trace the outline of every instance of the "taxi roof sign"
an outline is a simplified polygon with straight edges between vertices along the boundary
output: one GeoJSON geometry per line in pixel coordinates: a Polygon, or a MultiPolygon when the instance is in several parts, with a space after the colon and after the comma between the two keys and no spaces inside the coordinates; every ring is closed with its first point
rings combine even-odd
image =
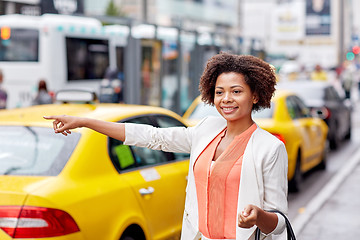
{"type": "Polygon", "coordinates": [[[61,90],[56,93],[56,101],[64,103],[91,103],[97,100],[97,97],[95,92],[81,89],[63,89],[65,90],[61,90]]]}

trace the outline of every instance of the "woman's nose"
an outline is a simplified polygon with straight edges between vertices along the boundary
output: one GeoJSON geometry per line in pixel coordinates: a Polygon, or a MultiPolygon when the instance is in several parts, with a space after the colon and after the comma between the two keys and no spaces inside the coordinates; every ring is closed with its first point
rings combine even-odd
{"type": "Polygon", "coordinates": [[[225,93],[222,100],[225,102],[231,101],[231,97],[229,93],[225,93]]]}

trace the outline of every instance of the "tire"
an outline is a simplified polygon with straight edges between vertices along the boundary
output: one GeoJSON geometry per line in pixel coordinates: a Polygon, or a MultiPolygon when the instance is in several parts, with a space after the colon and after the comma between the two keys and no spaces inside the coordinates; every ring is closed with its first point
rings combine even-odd
{"type": "Polygon", "coordinates": [[[335,150],[339,148],[341,140],[339,134],[337,133],[332,137],[334,138],[330,139],[330,148],[331,150],[335,150]]]}
{"type": "Polygon", "coordinates": [[[136,239],[130,236],[125,236],[120,239],[121,240],[136,240],[136,239]]]}
{"type": "Polygon", "coordinates": [[[349,121],[349,126],[347,134],[345,136],[345,140],[350,140],[351,138],[351,133],[352,129],[351,118],[349,121]]]}
{"type": "Polygon", "coordinates": [[[349,129],[349,131],[345,136],[345,140],[350,140],[351,138],[351,129],[349,129]]]}
{"type": "Polygon", "coordinates": [[[143,231],[140,226],[136,225],[137,224],[133,224],[129,226],[128,226],[126,230],[125,230],[120,238],[120,240],[145,240],[146,238],[143,231]]]}
{"type": "Polygon", "coordinates": [[[336,129],[335,134],[334,132],[330,139],[330,149],[333,150],[337,150],[340,146],[342,142],[345,138],[344,133],[338,131],[340,130],[338,122],[335,122],[334,125],[335,126],[334,129],[336,129]]]}
{"type": "Polygon", "coordinates": [[[295,172],[293,178],[289,181],[288,185],[288,189],[290,193],[291,192],[295,193],[300,191],[300,183],[302,182],[302,178],[301,165],[300,167],[301,161],[301,156],[299,151],[297,158],[295,169],[295,172]]]}
{"type": "Polygon", "coordinates": [[[330,148],[330,144],[328,139],[326,139],[326,141],[324,149],[322,155],[322,159],[318,166],[316,167],[320,170],[325,170],[326,168],[328,153],[330,148]]]}

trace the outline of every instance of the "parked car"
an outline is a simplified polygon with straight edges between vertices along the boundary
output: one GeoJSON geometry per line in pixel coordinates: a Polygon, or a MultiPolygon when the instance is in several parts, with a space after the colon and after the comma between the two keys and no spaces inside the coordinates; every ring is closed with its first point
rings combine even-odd
{"type": "Polygon", "coordinates": [[[350,101],[340,96],[335,88],[331,83],[325,82],[301,81],[296,81],[292,82],[283,82],[278,84],[278,89],[288,89],[298,94],[303,99],[305,103],[310,109],[311,113],[323,119],[327,124],[329,128],[329,132],[328,136],[330,144],[330,148],[334,149],[338,148],[342,141],[347,140],[351,138],[352,120],[352,107],[350,101]]]}
{"type": "MultiPolygon", "coordinates": [[[[309,110],[303,101],[295,94],[289,91],[277,90],[275,95],[272,100],[271,107],[257,112],[253,112],[253,119],[260,127],[270,132],[284,142],[288,155],[288,170],[289,192],[295,192],[299,191],[303,174],[308,171],[315,168],[326,169],[326,161],[328,149],[328,143],[327,138],[328,128],[326,124],[322,119],[312,117],[309,110]]],[[[189,124],[194,124],[201,119],[209,115],[219,115],[214,107],[204,104],[198,96],[183,117],[189,120],[189,124]]]]}
{"type": "MultiPolygon", "coordinates": [[[[77,104],[70,103],[37,106],[1,111],[0,120],[0,239],[27,239],[58,240],[62,239],[71,240],[115,240],[176,239],[180,236],[185,197],[186,179],[188,168],[188,154],[168,153],[137,147],[123,145],[121,142],[86,128],[75,129],[66,137],[61,134],[55,134],[50,121],[44,120],[41,116],[48,115],[66,114],[117,122],[144,123],[159,127],[185,126],[183,119],[171,111],[157,107],[115,104],[77,104]]],[[[91,95],[73,94],[75,100],[85,96],[90,98],[85,102],[90,102],[91,95]]]]}

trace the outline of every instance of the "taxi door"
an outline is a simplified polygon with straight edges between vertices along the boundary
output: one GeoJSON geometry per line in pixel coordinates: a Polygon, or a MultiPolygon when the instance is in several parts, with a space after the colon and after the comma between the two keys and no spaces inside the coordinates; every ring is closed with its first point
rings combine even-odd
{"type": "Polygon", "coordinates": [[[294,121],[298,123],[300,129],[299,129],[303,139],[303,161],[302,166],[303,172],[315,166],[321,161],[323,145],[323,130],[320,122],[310,116],[309,110],[306,106],[301,99],[296,96],[291,96],[288,100],[292,102],[290,103],[295,111],[295,119],[294,121]]]}
{"type": "Polygon", "coordinates": [[[124,178],[132,188],[146,219],[147,226],[151,235],[151,239],[174,239],[180,236],[181,226],[185,200],[186,177],[187,167],[188,169],[187,161],[175,161],[177,162],[166,163],[151,167],[142,168],[138,170],[123,174],[124,178]]]}
{"type": "MultiPolygon", "coordinates": [[[[185,192],[187,181],[187,177],[189,162],[189,154],[173,153],[168,153],[141,147],[123,145],[116,140],[110,139],[110,151],[116,153],[115,161],[119,163],[118,167],[122,176],[132,188],[140,206],[141,206],[152,239],[178,239],[181,231],[182,219],[185,201],[185,192]]],[[[148,124],[158,127],[184,126],[181,122],[167,115],[153,115],[144,116],[126,120],[126,122],[148,124]]]]}

